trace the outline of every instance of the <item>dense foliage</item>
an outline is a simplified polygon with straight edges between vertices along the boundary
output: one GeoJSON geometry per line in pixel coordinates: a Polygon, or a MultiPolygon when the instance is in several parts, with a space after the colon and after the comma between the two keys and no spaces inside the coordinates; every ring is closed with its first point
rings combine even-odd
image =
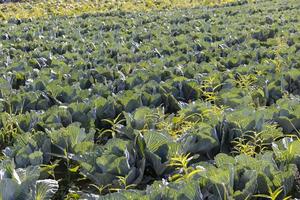
{"type": "Polygon", "coordinates": [[[14,19],[0,23],[0,145],[1,152],[0,173],[0,200],[25,199],[198,199],[279,199],[300,198],[300,15],[300,1],[265,0],[257,2],[240,1],[223,6],[212,8],[204,7],[166,11],[155,11],[147,13],[133,13],[117,12],[97,14],[86,14],[76,17],[53,17],[49,19],[14,19]]]}
{"type": "Polygon", "coordinates": [[[90,13],[94,13],[112,11],[138,11],[161,10],[178,8],[182,8],[200,6],[213,6],[225,4],[236,1],[237,0],[58,0],[0,0],[0,20],[4,20],[26,18],[47,18],[53,16],[64,16],[68,15],[72,16],[90,13]]]}

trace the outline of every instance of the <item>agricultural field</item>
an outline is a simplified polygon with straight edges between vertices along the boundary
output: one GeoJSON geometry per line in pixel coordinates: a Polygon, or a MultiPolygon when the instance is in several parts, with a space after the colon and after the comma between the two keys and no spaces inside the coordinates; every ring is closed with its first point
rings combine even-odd
{"type": "Polygon", "coordinates": [[[7,3],[0,5],[0,19],[5,20],[13,18],[46,18],[54,16],[76,16],[84,14],[89,14],[93,13],[117,11],[132,11],[130,12],[139,11],[164,10],[179,8],[190,8],[198,6],[213,6],[225,4],[236,1],[234,0],[83,0],[81,1],[75,0],[10,0],[0,0],[0,4],[3,1],[7,3]],[[13,2],[19,2],[17,3],[8,3],[12,1],[13,2]]]}
{"type": "Polygon", "coordinates": [[[254,200],[284,200],[300,198],[300,4],[300,0],[218,1],[165,1],[146,1],[154,4],[146,5],[142,0],[125,8],[112,10],[101,4],[101,8],[76,9],[78,1],[59,1],[63,5],[70,5],[58,14],[51,12],[51,5],[46,2],[34,4],[29,8],[30,2],[0,4],[0,200],[80,199],[97,200],[254,200]],[[28,9],[42,7],[49,4],[49,12],[27,13],[28,9]]]}

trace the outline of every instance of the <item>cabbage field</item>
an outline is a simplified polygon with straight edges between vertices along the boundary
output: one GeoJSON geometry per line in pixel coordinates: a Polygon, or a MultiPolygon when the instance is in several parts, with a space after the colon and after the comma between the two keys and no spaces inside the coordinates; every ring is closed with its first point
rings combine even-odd
{"type": "Polygon", "coordinates": [[[219,5],[187,7],[128,12],[123,10],[43,17],[3,17],[0,22],[0,200],[82,199],[91,200],[202,200],[284,200],[300,198],[300,0],[262,0],[252,1],[240,0],[219,5]]]}

